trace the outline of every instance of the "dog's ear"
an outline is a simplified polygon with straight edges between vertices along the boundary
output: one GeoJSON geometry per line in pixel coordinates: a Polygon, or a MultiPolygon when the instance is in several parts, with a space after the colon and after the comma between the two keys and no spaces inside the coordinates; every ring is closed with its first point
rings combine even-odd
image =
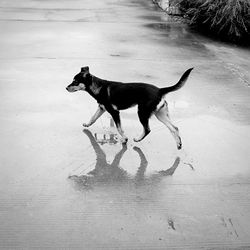
{"type": "Polygon", "coordinates": [[[81,73],[85,74],[84,75],[89,73],[89,67],[87,66],[81,68],[81,73]]]}

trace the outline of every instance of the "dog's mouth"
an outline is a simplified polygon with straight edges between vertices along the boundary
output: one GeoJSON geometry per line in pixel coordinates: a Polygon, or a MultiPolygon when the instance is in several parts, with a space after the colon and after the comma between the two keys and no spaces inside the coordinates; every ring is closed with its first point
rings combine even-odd
{"type": "Polygon", "coordinates": [[[73,88],[70,87],[66,87],[66,90],[69,92],[76,92],[77,90],[73,88]]]}

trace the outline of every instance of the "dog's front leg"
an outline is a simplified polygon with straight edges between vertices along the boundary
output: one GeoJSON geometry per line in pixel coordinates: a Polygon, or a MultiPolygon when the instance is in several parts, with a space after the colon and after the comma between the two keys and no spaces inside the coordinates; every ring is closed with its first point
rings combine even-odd
{"type": "Polygon", "coordinates": [[[83,123],[84,128],[85,127],[88,127],[95,123],[98,118],[106,111],[104,107],[101,105],[99,105],[97,110],[90,120],[89,123],[85,124],[87,123],[83,123]]]}
{"type": "Polygon", "coordinates": [[[127,143],[128,139],[125,135],[123,130],[121,126],[121,124],[119,112],[118,110],[115,110],[111,108],[107,108],[107,110],[111,115],[116,125],[117,129],[119,133],[122,137],[121,142],[123,143],[127,143]]]}

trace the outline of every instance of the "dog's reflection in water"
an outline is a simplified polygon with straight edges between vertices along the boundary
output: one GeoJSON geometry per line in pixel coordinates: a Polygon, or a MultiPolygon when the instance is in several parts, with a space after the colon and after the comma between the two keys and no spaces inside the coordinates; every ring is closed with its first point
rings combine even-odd
{"type": "MultiPolygon", "coordinates": [[[[100,137],[96,132],[94,135],[97,143],[102,145],[107,144],[113,145],[111,144],[116,144],[118,143],[117,139],[117,135],[112,133],[107,134],[103,134],[101,138],[98,137],[100,137]]],[[[86,134],[85,130],[84,131],[86,134]]],[[[93,143],[92,144],[93,146],[93,143]]]]}
{"type": "MultiPolygon", "coordinates": [[[[138,184],[143,183],[148,181],[146,180],[152,181],[156,179],[160,178],[164,176],[169,176],[173,175],[180,162],[180,158],[178,156],[175,160],[173,164],[169,169],[160,171],[146,178],[145,173],[148,163],[146,158],[142,151],[138,146],[133,148],[138,154],[140,158],[140,164],[137,171],[136,175],[134,176],[129,175],[125,170],[119,167],[120,162],[124,154],[127,150],[127,145],[123,144],[121,149],[115,156],[111,164],[107,162],[106,155],[97,142],[96,138],[92,134],[89,130],[85,129],[83,132],[87,135],[91,143],[96,154],[96,161],[95,168],[91,171],[85,175],[79,175],[81,176],[73,175],[68,178],[74,181],[75,187],[78,189],[90,189],[97,185],[103,184],[108,185],[106,184],[123,183],[131,183],[138,184]]],[[[107,144],[107,140],[105,137],[106,142],[107,144]]]]}

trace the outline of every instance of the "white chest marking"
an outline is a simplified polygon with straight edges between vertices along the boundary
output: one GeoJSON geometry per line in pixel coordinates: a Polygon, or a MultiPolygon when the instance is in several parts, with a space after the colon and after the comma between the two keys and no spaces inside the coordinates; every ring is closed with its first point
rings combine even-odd
{"type": "Polygon", "coordinates": [[[118,107],[116,105],[112,104],[112,106],[114,110],[118,111],[118,107]]]}

